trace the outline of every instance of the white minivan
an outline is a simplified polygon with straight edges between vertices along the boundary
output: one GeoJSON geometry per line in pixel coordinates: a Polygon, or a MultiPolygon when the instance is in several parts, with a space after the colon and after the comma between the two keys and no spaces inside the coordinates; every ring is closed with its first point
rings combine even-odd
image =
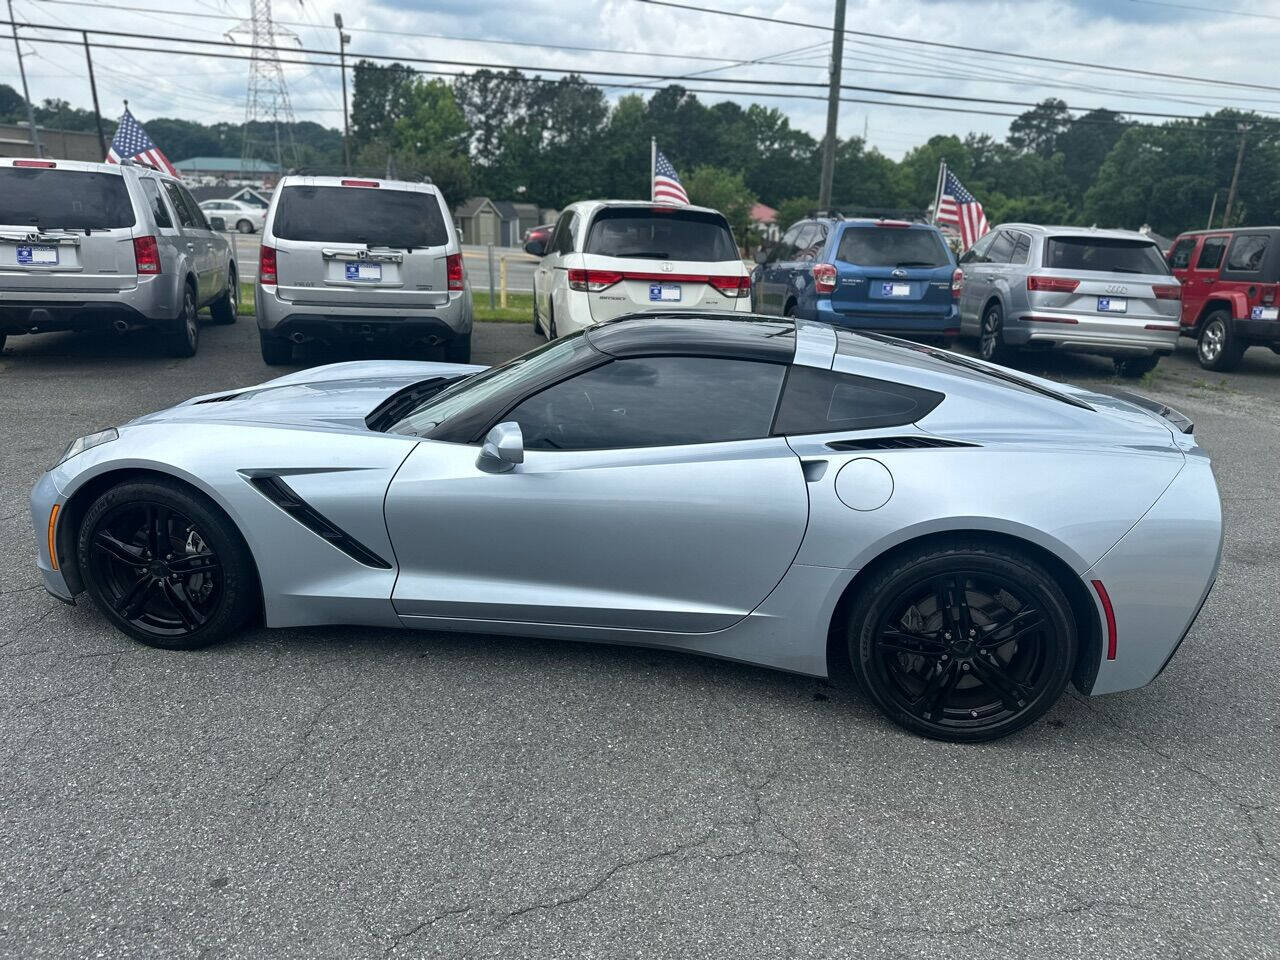
{"type": "Polygon", "coordinates": [[[534,273],[534,327],[551,339],[633,312],[663,310],[685,312],[703,310],[750,312],[750,278],[725,217],[716,210],[695,206],[658,204],[642,201],[581,201],[564,208],[549,239],[534,238],[525,244],[526,252],[542,258],[534,273]]]}

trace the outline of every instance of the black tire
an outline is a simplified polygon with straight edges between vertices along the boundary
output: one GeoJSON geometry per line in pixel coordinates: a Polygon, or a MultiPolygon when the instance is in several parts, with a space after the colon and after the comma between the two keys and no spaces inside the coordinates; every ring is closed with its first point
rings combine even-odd
{"type": "Polygon", "coordinates": [[[789,301],[784,308],[783,316],[787,318],[795,318],[797,309],[797,305],[795,301],[789,301]]]}
{"type": "Polygon", "coordinates": [[[999,303],[992,303],[983,314],[979,333],[979,354],[982,359],[995,364],[1010,365],[1016,356],[1016,351],[1005,343],[1003,329],[1003,310],[999,303]]]}
{"type": "Polygon", "coordinates": [[[1219,309],[1213,311],[1202,321],[1197,339],[1197,359],[1202,368],[1215,371],[1229,371],[1235,369],[1239,364],[1246,346],[1233,331],[1229,311],[1219,309]]]}
{"type": "Polygon", "coordinates": [[[172,356],[180,358],[194,357],[198,349],[200,331],[197,311],[195,291],[190,285],[184,285],[182,311],[178,317],[171,322],[166,338],[167,352],[172,356]]]}
{"type": "Polygon", "coordinates": [[[557,339],[558,333],[554,313],[554,308],[549,304],[547,335],[547,340],[550,341],[557,339]]]}
{"type": "Polygon", "coordinates": [[[1115,359],[1114,363],[1116,374],[1121,377],[1134,379],[1139,378],[1156,369],[1160,359],[1157,355],[1141,358],[1115,359]]]}
{"type": "Polygon", "coordinates": [[[127,481],[106,491],[88,508],[77,533],[77,556],[85,588],[101,612],[123,632],[145,645],[167,649],[194,650],[220,641],[243,626],[258,608],[260,591],[251,554],[240,533],[220,509],[201,494],[171,480],[127,481]]]}
{"type": "Polygon", "coordinates": [[[1037,720],[1060,698],[1069,679],[1077,651],[1077,632],[1070,605],[1055,578],[1031,557],[1018,550],[976,538],[958,538],[951,543],[926,545],[901,555],[875,573],[859,594],[848,619],[848,644],[853,673],[874,702],[895,724],[929,738],[954,742],[982,742],[1011,734],[1037,720]]]}
{"type": "Polygon", "coordinates": [[[251,234],[255,232],[252,222],[247,219],[240,219],[237,224],[237,229],[240,234],[251,234]]]}
{"type": "Polygon", "coordinates": [[[464,335],[456,335],[445,344],[444,351],[445,362],[458,363],[469,363],[471,359],[471,332],[464,335]]]}
{"type": "Polygon", "coordinates": [[[7,334],[0,334],[0,352],[3,352],[7,338],[7,334]]]}
{"type": "Polygon", "coordinates": [[[227,325],[236,323],[240,292],[238,277],[234,268],[229,268],[227,286],[222,295],[210,307],[211,318],[215,324],[227,325]]]}
{"type": "Polygon", "coordinates": [[[542,322],[539,312],[536,285],[536,279],[533,286],[532,307],[532,320],[535,334],[545,336],[548,334],[542,322]]]}
{"type": "Polygon", "coordinates": [[[293,357],[293,346],[290,341],[279,338],[271,337],[260,331],[260,348],[263,361],[270,366],[277,366],[291,364],[293,357]]]}

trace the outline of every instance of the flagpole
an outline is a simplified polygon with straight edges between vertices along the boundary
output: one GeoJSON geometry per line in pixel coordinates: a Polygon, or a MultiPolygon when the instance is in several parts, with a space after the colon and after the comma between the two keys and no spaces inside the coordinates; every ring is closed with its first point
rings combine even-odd
{"type": "Polygon", "coordinates": [[[940,163],[934,201],[933,210],[931,216],[931,222],[936,225],[937,221],[937,215],[940,205],[946,169],[945,158],[940,163]]]}
{"type": "Polygon", "coordinates": [[[657,153],[656,142],[656,137],[651,137],[651,160],[650,179],[651,201],[655,201],[654,190],[656,174],[656,157],[657,153]]]}

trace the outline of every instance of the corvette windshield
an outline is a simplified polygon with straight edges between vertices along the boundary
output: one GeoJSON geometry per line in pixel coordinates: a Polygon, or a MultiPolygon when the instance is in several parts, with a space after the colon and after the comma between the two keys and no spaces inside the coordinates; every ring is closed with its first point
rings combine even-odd
{"type": "Polygon", "coordinates": [[[553,372],[559,366],[568,366],[579,349],[579,337],[566,337],[554,341],[459,383],[429,398],[397,422],[386,432],[422,436],[439,425],[502,392],[517,390],[522,381],[553,372]]]}

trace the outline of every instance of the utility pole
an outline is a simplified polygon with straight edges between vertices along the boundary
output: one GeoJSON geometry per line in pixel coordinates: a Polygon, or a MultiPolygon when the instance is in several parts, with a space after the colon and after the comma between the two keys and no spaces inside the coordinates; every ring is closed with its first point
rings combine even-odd
{"type": "Polygon", "coordinates": [[[351,40],[351,36],[343,32],[343,19],[340,13],[334,13],[334,23],[339,35],[340,53],[340,65],[342,81],[342,92],[344,123],[343,139],[344,173],[351,174],[351,167],[349,145],[349,122],[347,84],[347,78],[345,66],[345,47],[351,40]]]}
{"type": "Polygon", "coordinates": [[[100,152],[105,160],[108,151],[102,121],[91,52],[87,31],[82,31],[82,35],[86,57],[98,138],[100,146],[100,152]]]}
{"type": "Polygon", "coordinates": [[[821,176],[818,204],[819,210],[824,212],[830,209],[834,172],[837,128],[841,87],[846,0],[836,0],[832,40],[832,48],[825,138],[823,144],[821,176]]]}
{"type": "Polygon", "coordinates": [[[13,11],[13,0],[8,0],[8,11],[13,33],[13,37],[28,119],[33,146],[37,157],[44,157],[44,150],[38,134],[24,66],[23,58],[13,11]]]}
{"type": "Polygon", "coordinates": [[[1239,123],[1236,128],[1240,134],[1240,140],[1231,182],[1228,193],[1223,220],[1223,228],[1230,226],[1231,216],[1237,193],[1237,187],[1247,141],[1247,133],[1252,125],[1239,123]]]}

